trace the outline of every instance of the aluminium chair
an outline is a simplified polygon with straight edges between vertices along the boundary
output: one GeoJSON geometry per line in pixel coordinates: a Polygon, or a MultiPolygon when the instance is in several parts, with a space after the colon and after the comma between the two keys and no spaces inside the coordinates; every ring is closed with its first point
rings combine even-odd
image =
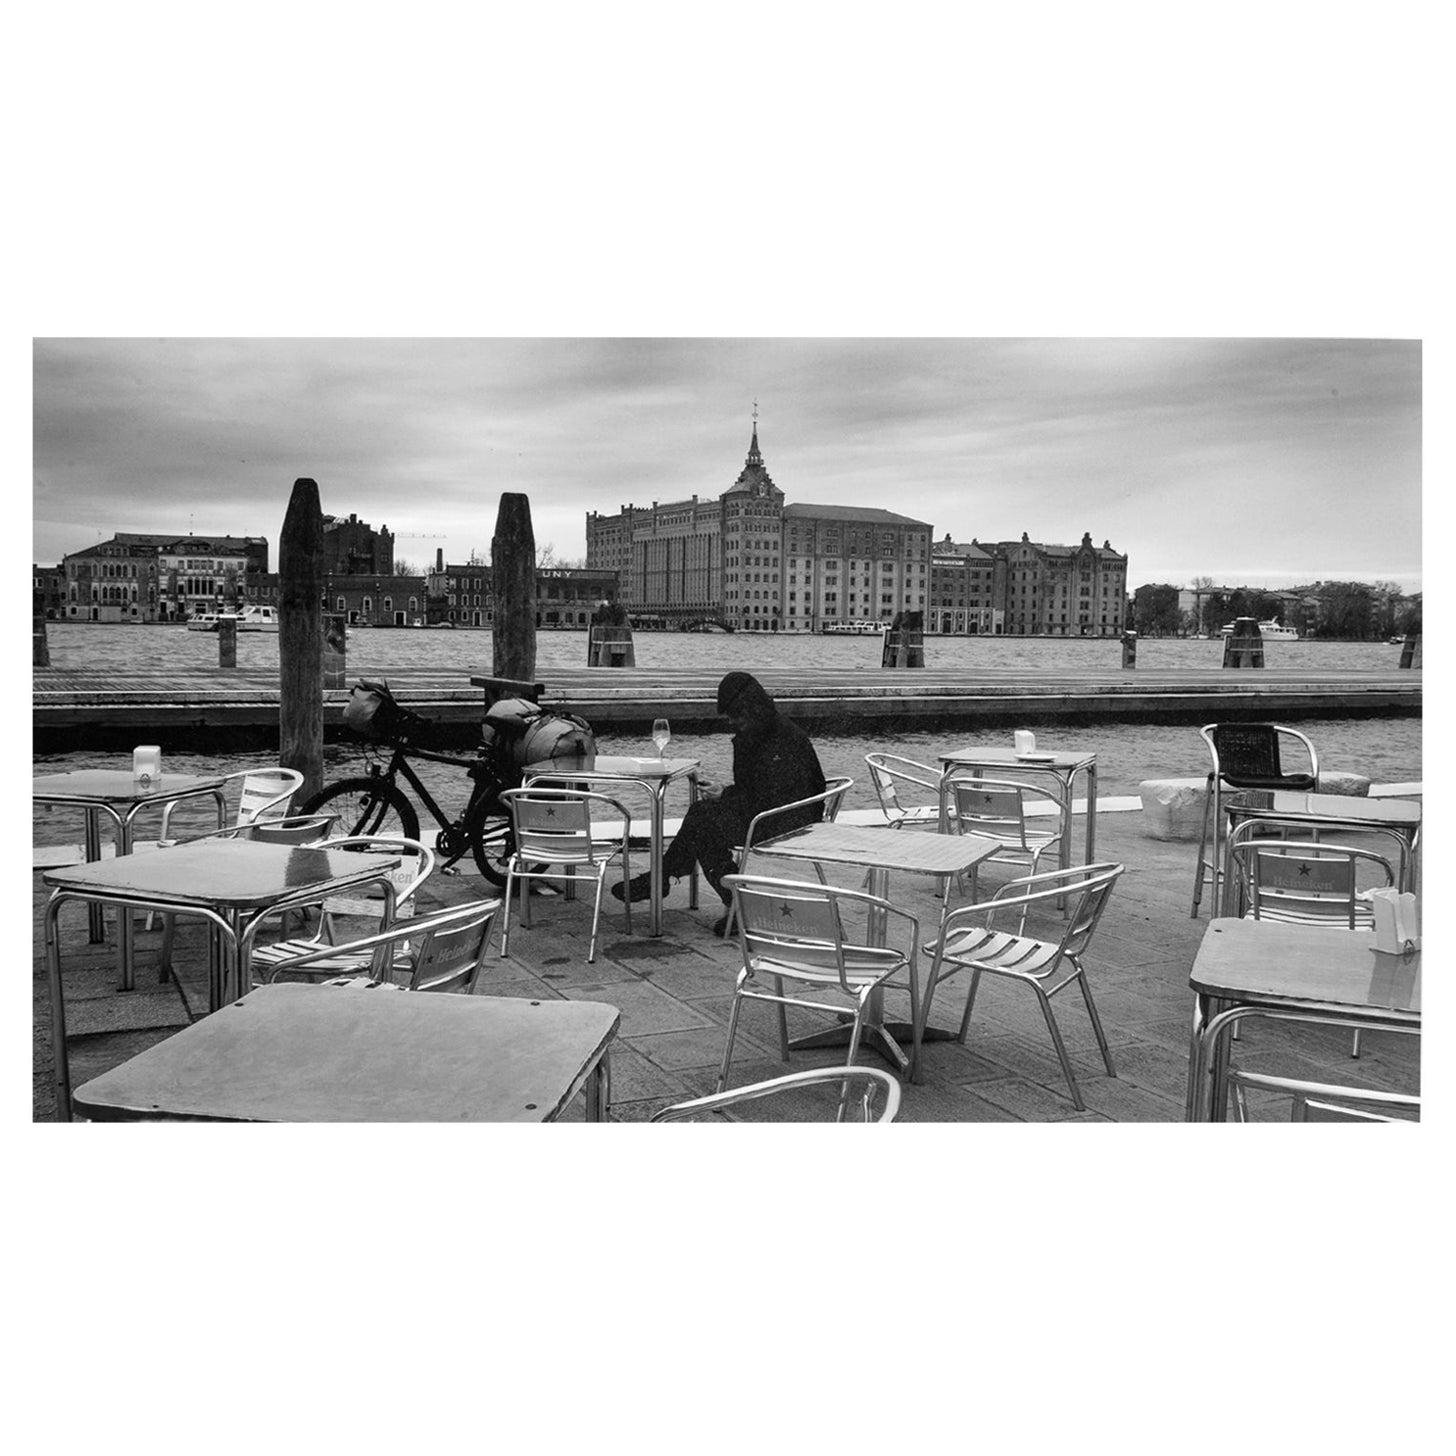
{"type": "Polygon", "coordinates": [[[485,962],[490,935],[502,902],[498,899],[471,902],[413,917],[367,936],[336,946],[325,946],[274,966],[269,981],[298,974],[308,980],[325,971],[325,985],[390,988],[419,992],[455,992],[473,995],[485,962]],[[339,971],[335,963],[344,959],[357,968],[352,973],[339,971]]]}
{"type": "MultiPolygon", "coordinates": [[[[854,781],[848,777],[826,778],[826,788],[818,794],[764,810],[751,820],[745,833],[743,844],[735,847],[735,874],[744,875],[756,846],[778,835],[813,822],[834,822],[854,781]]],[[[729,938],[734,934],[736,908],[730,904],[724,929],[724,937],[729,938]]],[[[822,868],[816,864],[814,868],[821,884],[826,882],[822,868]]]]}
{"type": "MultiPolygon", "coordinates": [[[[1369,931],[1375,926],[1370,889],[1394,887],[1397,875],[1387,858],[1371,850],[1324,841],[1268,840],[1246,836],[1242,831],[1256,825],[1242,825],[1230,835],[1228,853],[1246,919],[1269,920],[1288,924],[1369,931]],[[1360,874],[1367,866],[1371,872],[1368,876],[1360,874]]],[[[1361,1032],[1354,1030],[1351,1056],[1360,1055],[1361,1032]]]]}
{"type": "Polygon", "coordinates": [[[886,824],[893,829],[939,829],[941,816],[940,797],[940,774],[934,767],[902,756],[886,752],[873,752],[864,756],[886,824]]]}
{"type": "Polygon", "coordinates": [[[1199,730],[1211,754],[1212,766],[1207,777],[1191,911],[1192,919],[1198,916],[1205,879],[1212,879],[1213,913],[1218,915],[1223,878],[1222,849],[1225,836],[1223,789],[1314,792],[1318,785],[1318,754],[1311,740],[1299,730],[1274,723],[1236,723],[1210,723],[1199,730]],[[1285,773],[1281,760],[1281,740],[1300,745],[1308,760],[1308,771],[1285,773]],[[1210,824],[1213,830],[1210,854],[1210,824]]]}
{"type": "MultiPolygon", "coordinates": [[[[735,982],[723,1058],[715,1091],[725,1092],[740,1018],[745,1002],[763,1002],[776,1007],[781,1060],[790,1061],[787,1009],[791,1006],[822,1012],[828,1010],[850,1017],[846,1066],[853,1066],[867,1025],[867,1012],[888,988],[909,990],[913,1035],[909,1069],[912,1081],[918,1075],[920,1010],[918,962],[920,929],[915,915],[861,890],[749,875],[728,875],[723,882],[732,894],[743,963],[735,982]],[[898,926],[897,944],[886,943],[890,925],[898,926]]],[[[842,1120],[849,1095],[845,1086],[837,1120],[842,1120]]]]}
{"type": "Polygon", "coordinates": [[[1058,855],[1071,818],[1069,789],[1059,782],[1026,782],[957,774],[948,779],[946,793],[956,831],[993,841],[998,845],[994,861],[1023,864],[1032,876],[1040,871],[1042,857],[1052,851],[1058,855]]]}
{"type": "MultiPolygon", "coordinates": [[[[284,975],[311,981],[366,972],[371,960],[359,951],[360,940],[350,937],[348,922],[365,921],[365,934],[383,933],[393,927],[384,923],[385,899],[380,885],[365,885],[354,891],[328,897],[319,902],[319,923],[313,937],[284,938],[275,942],[255,945],[251,956],[254,974],[270,982],[284,975]]],[[[436,855],[421,842],[400,837],[361,835],[326,839],[314,844],[315,848],[401,855],[401,864],[388,875],[395,894],[394,921],[410,921],[415,913],[415,896],[434,870],[436,855]]]]}
{"type": "Polygon", "coordinates": [[[1086,975],[1084,957],[1123,865],[1101,863],[1048,872],[1008,882],[986,900],[956,908],[945,915],[936,940],[925,947],[933,958],[921,1002],[920,1036],[924,1031],[936,988],[953,975],[969,970],[971,978],[957,1039],[965,1044],[982,974],[1003,977],[1029,986],[1035,993],[1076,1108],[1086,1108],[1052,1004],[1052,998],[1074,982],[1082,994],[1108,1077],[1117,1075],[1086,975]],[[1047,923],[1057,927],[1056,937],[1043,939],[1023,934],[1028,912],[1049,916],[1047,923]],[[1014,934],[998,926],[1014,915],[1020,928],[1014,934]],[[1050,918],[1064,900],[1066,909],[1065,919],[1050,918]]]}
{"type": "Polygon", "coordinates": [[[650,1122],[668,1122],[726,1113],[726,1109],[761,1099],[794,1099],[794,1093],[824,1086],[839,1086],[841,1103],[851,1088],[850,1103],[858,1108],[864,1122],[893,1122],[897,1116],[901,1099],[900,1082],[889,1073],[876,1068],[858,1066],[848,1068],[824,1067],[797,1072],[723,1092],[695,1098],[663,1108],[650,1118],[650,1122]],[[877,1095],[882,1101],[878,1114],[873,1110],[877,1095]]]}
{"type": "MultiPolygon", "coordinates": [[[[537,880],[565,882],[569,895],[579,877],[594,880],[593,909],[587,962],[594,962],[607,870],[619,861],[624,881],[630,880],[630,813],[616,798],[582,789],[534,787],[503,791],[499,798],[511,817],[515,847],[508,861],[500,955],[508,955],[512,891],[518,885],[522,925],[531,926],[530,881],[537,880]],[[620,821],[609,826],[594,821],[593,816],[610,810],[620,821]]],[[[633,930],[630,896],[624,902],[626,931],[633,930]]]]}

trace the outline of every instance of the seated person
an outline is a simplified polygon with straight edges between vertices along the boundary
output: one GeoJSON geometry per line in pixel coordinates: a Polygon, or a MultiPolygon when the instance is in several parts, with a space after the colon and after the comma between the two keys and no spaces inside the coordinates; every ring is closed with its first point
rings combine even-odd
{"type": "MultiPolygon", "coordinates": [[[[803,729],[779,713],[770,695],[754,677],[744,672],[730,672],[719,682],[717,708],[733,724],[733,784],[714,797],[703,796],[689,809],[663,858],[663,888],[665,897],[673,880],[690,873],[695,861],[726,906],[731,903],[731,892],[722,885],[722,878],[736,870],[735,848],[743,843],[751,820],[762,811],[822,793],[827,786],[815,749],[803,729]]],[[[641,901],[650,895],[650,873],[643,873],[611,888],[615,898],[641,901]]],[[[774,823],[774,833],[786,832],[821,819],[822,805],[815,803],[774,823]]],[[[723,936],[727,921],[726,912],[714,926],[714,934],[723,936]]]]}

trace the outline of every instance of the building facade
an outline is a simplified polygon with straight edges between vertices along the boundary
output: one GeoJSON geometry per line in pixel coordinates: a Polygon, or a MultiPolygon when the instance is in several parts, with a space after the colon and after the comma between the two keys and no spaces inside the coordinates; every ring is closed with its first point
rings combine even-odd
{"type": "Polygon", "coordinates": [[[929,524],[877,508],[789,505],[767,469],[757,440],[756,419],[744,467],[731,487],[716,499],[692,498],[645,508],[627,504],[614,516],[587,514],[587,566],[622,572],[621,602],[636,619],[684,624],[695,619],[719,620],[739,630],[815,632],[840,621],[883,620],[888,624],[900,610],[925,610],[929,582],[931,531],[929,524]]]}
{"type": "MultiPolygon", "coordinates": [[[[615,603],[620,596],[617,570],[550,567],[536,569],[536,620],[538,628],[587,628],[593,613],[602,603],[615,603]]],[[[492,567],[474,560],[463,565],[446,564],[438,552],[435,567],[425,580],[428,623],[470,627],[489,627],[493,625],[492,567]]]]}
{"type": "Polygon", "coordinates": [[[948,533],[932,550],[929,597],[923,628],[928,634],[949,635],[991,635],[999,630],[1002,621],[995,607],[995,556],[974,540],[967,544],[954,543],[948,533]]]}
{"type": "Polygon", "coordinates": [[[326,573],[347,576],[377,575],[383,577],[395,576],[394,549],[395,538],[384,525],[377,532],[352,512],[347,518],[323,516],[323,566],[326,573]]]}
{"type": "Polygon", "coordinates": [[[1106,540],[1101,548],[1094,547],[1088,533],[1076,547],[1033,543],[1024,532],[1020,541],[998,543],[993,549],[995,611],[1000,613],[1001,631],[1009,635],[1044,635],[1070,637],[1118,636],[1127,624],[1127,557],[1113,550],[1106,540]]]}

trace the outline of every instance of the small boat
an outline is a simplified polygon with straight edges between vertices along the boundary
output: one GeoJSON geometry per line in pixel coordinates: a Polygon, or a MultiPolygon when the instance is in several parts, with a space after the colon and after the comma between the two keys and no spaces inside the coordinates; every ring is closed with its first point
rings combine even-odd
{"type": "Polygon", "coordinates": [[[234,622],[238,631],[278,632],[279,622],[276,608],[268,605],[248,605],[240,611],[228,611],[197,614],[186,623],[189,631],[217,632],[223,622],[234,622]]]}
{"type": "MultiPolygon", "coordinates": [[[[1262,640],[1285,640],[1290,641],[1301,640],[1298,631],[1273,620],[1259,622],[1258,627],[1262,640]]],[[[1228,636],[1233,634],[1236,623],[1227,623],[1221,629],[1221,635],[1228,636]]]]}
{"type": "Polygon", "coordinates": [[[822,629],[823,634],[862,635],[878,635],[884,633],[885,625],[878,621],[853,620],[844,622],[833,622],[825,625],[822,629]]]}

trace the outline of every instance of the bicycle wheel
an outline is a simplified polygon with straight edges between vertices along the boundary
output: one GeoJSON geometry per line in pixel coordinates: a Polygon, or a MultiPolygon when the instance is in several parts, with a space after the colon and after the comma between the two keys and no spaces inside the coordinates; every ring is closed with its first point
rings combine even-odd
{"type": "Polygon", "coordinates": [[[482,875],[497,886],[504,886],[507,879],[507,864],[514,850],[514,840],[510,820],[506,814],[486,814],[471,836],[471,848],[476,865],[482,875]]]}
{"type": "Polygon", "coordinates": [[[327,787],[307,803],[299,812],[303,814],[332,813],[340,817],[341,833],[351,835],[375,834],[419,839],[419,823],[417,813],[407,797],[397,786],[379,779],[355,778],[340,781],[327,787]]]}

